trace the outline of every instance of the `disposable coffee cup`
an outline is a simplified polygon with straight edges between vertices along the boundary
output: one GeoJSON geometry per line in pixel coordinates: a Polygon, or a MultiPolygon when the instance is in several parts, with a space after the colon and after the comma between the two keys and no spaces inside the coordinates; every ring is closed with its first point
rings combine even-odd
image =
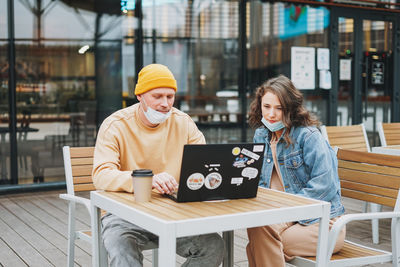
{"type": "Polygon", "coordinates": [[[152,170],[146,169],[136,169],[138,170],[133,170],[132,174],[134,195],[136,203],[137,202],[146,202],[150,201],[151,197],[152,185],[152,180],[153,174],[152,170]]]}

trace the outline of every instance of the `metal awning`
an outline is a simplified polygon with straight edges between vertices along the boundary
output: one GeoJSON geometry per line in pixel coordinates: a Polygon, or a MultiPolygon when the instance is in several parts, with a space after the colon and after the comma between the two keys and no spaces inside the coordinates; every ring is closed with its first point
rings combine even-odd
{"type": "Polygon", "coordinates": [[[71,7],[85,10],[103,14],[118,15],[122,14],[121,13],[121,6],[120,1],[116,0],[62,0],[60,1],[71,7]]]}

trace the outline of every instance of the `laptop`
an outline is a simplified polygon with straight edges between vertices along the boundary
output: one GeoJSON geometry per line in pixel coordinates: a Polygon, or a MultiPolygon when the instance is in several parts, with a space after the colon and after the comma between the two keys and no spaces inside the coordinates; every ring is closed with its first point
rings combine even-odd
{"type": "Polygon", "coordinates": [[[184,146],[179,185],[178,191],[174,194],[166,196],[178,202],[210,201],[217,200],[251,198],[256,197],[264,155],[265,144],[261,143],[241,143],[239,144],[192,144],[184,146]]]}

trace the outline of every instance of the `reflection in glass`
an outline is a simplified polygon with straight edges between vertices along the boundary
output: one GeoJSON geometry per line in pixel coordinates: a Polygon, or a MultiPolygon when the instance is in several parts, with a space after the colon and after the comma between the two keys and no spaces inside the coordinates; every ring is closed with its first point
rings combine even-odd
{"type": "Polygon", "coordinates": [[[8,135],[9,131],[7,116],[9,108],[9,103],[8,99],[9,95],[8,91],[9,91],[8,87],[9,67],[7,55],[7,43],[4,41],[0,41],[0,184],[6,184],[10,183],[9,159],[10,151],[10,146],[9,139],[8,135]]]}
{"type": "MultiPolygon", "coordinates": [[[[105,117],[115,110],[121,107],[122,99],[121,70],[121,14],[119,1],[105,1],[101,4],[82,3],[78,1],[26,0],[28,1],[14,1],[15,5],[16,67],[17,136],[18,156],[17,155],[19,184],[42,182],[65,181],[62,154],[62,146],[94,146],[98,126],[105,117]]],[[[2,123],[9,124],[8,107],[1,105],[2,123]]],[[[2,71],[2,104],[6,103],[4,84],[2,71]]],[[[0,66],[6,63],[2,57],[7,53],[0,53],[0,66]]],[[[0,43],[0,49],[6,51],[6,46],[0,43]]],[[[0,22],[2,25],[4,16],[1,16],[0,22]]],[[[7,1],[1,1],[0,7],[7,1]]],[[[7,9],[0,8],[1,13],[7,9]]]]}
{"type": "MultiPolygon", "coordinates": [[[[173,3],[149,2],[143,4],[144,60],[144,65],[155,62],[167,65],[175,75],[178,83],[178,89],[175,105],[194,119],[209,143],[226,142],[236,142],[240,140],[240,128],[241,112],[238,95],[238,5],[237,1],[198,1],[177,2],[173,3]]],[[[137,23],[133,13],[127,12],[124,24],[124,34],[125,38],[123,46],[129,57],[123,56],[123,61],[133,62],[132,53],[133,48],[134,28],[129,26],[137,23]]],[[[123,75],[124,84],[132,84],[135,78],[123,75]]],[[[132,97],[132,87],[124,87],[124,95],[132,97]]],[[[124,66],[130,65],[123,62],[124,66]]]]}
{"type": "MultiPolygon", "coordinates": [[[[314,8],[306,6],[287,5],[280,3],[262,3],[255,1],[249,3],[250,14],[248,17],[250,27],[247,47],[248,61],[247,60],[250,91],[252,95],[258,86],[268,79],[281,74],[291,77],[291,70],[292,56],[290,51],[293,46],[302,47],[327,48],[328,42],[329,10],[322,7],[318,8],[314,8]]],[[[305,104],[308,109],[317,115],[323,124],[326,124],[327,114],[327,95],[325,90],[320,88],[317,83],[316,89],[312,90],[302,90],[305,100],[305,104]]]]}
{"type": "Polygon", "coordinates": [[[352,18],[346,18],[340,17],[339,20],[339,79],[338,102],[338,114],[340,114],[340,121],[338,121],[338,125],[344,125],[342,126],[352,125],[352,114],[353,76],[353,63],[354,65],[353,59],[354,53],[353,49],[354,37],[353,29],[354,21],[352,18]]]}

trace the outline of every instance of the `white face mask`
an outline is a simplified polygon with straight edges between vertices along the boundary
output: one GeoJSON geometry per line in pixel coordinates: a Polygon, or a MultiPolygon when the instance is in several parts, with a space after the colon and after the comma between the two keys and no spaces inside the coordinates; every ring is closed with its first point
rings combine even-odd
{"type": "Polygon", "coordinates": [[[167,113],[165,113],[159,112],[155,110],[148,106],[144,100],[144,98],[142,98],[143,102],[145,103],[147,107],[147,111],[144,110],[143,105],[142,107],[144,114],[148,121],[152,124],[156,125],[161,123],[168,119],[170,116],[172,111],[171,110],[167,113]]]}
{"type": "Polygon", "coordinates": [[[261,121],[262,121],[262,122],[271,132],[275,132],[280,130],[284,128],[285,126],[282,121],[279,121],[274,123],[270,123],[263,117],[261,121]]]}

